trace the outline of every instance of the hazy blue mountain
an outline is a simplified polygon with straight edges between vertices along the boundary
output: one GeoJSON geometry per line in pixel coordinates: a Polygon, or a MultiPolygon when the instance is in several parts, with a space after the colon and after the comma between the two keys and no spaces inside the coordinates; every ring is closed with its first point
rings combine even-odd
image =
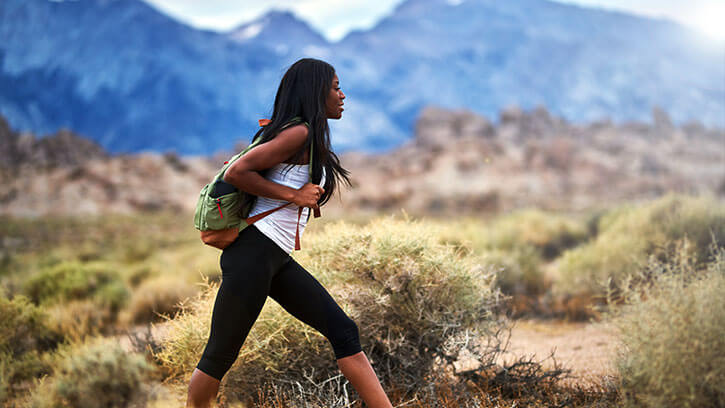
{"type": "Polygon", "coordinates": [[[181,153],[209,153],[249,138],[256,128],[256,119],[269,114],[277,84],[285,68],[302,55],[323,58],[335,65],[347,96],[345,119],[332,124],[334,144],[340,149],[385,150],[407,139],[422,105],[434,104],[449,108],[465,108],[494,118],[503,107],[515,103],[527,109],[540,104],[573,122],[602,118],[648,120],[653,104],[663,107],[677,123],[696,118],[710,125],[725,126],[725,44],[715,44],[673,22],[538,0],[408,0],[370,30],[354,32],[339,42],[330,44],[308,25],[288,12],[274,11],[224,34],[190,28],[139,0],[0,0],[0,111],[15,129],[49,134],[64,126],[93,139],[111,152],[174,149],[181,153]]]}
{"type": "Polygon", "coordinates": [[[0,5],[0,113],[6,116],[14,128],[48,133],[62,127],[68,127],[98,142],[111,151],[163,150],[172,148],[184,153],[207,152],[230,146],[240,138],[247,138],[260,112],[265,109],[263,96],[273,88],[260,83],[261,73],[278,70],[283,61],[267,47],[255,44],[237,44],[216,33],[195,30],[164,15],[139,0],[89,0],[67,1],[29,0],[1,0],[0,5]]]}
{"type": "Polygon", "coordinates": [[[397,123],[410,124],[422,105],[431,103],[450,108],[465,108],[494,117],[504,105],[515,104],[528,108],[541,104],[570,120],[583,121],[609,116],[616,120],[649,120],[653,104],[661,106],[678,122],[694,119],[725,127],[725,43],[718,47],[687,29],[671,22],[539,0],[498,1],[494,0],[447,1],[443,0],[409,0],[397,8],[394,13],[371,30],[349,34],[337,47],[340,52],[356,56],[346,69],[357,90],[380,101],[397,123]]]}
{"type": "Polygon", "coordinates": [[[287,54],[294,49],[298,49],[304,53],[305,49],[312,50],[308,47],[322,47],[327,46],[328,42],[305,22],[299,19],[289,11],[272,11],[255,20],[241,25],[229,32],[228,36],[233,40],[240,43],[253,43],[267,46],[281,54],[287,54]]]}

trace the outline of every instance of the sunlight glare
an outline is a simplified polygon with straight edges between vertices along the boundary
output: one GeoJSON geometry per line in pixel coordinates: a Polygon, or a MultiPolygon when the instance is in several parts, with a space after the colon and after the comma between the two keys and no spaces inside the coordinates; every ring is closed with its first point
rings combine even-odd
{"type": "Polygon", "coordinates": [[[725,3],[721,4],[712,4],[698,9],[692,16],[691,20],[695,27],[704,33],[718,40],[725,40],[725,3]]]}

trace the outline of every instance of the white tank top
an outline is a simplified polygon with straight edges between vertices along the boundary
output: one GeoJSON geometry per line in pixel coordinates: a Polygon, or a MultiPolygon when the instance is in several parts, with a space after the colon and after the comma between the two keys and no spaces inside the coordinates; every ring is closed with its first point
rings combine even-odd
{"type": "MultiPolygon", "coordinates": [[[[261,219],[253,224],[264,234],[268,237],[287,253],[291,253],[295,246],[295,238],[298,220],[298,206],[293,203],[261,219]]],[[[300,188],[309,181],[309,165],[291,165],[287,163],[281,163],[268,170],[265,179],[296,189],[300,188]]],[[[285,204],[285,201],[258,196],[255,205],[249,214],[250,217],[285,204]]],[[[306,224],[310,208],[304,208],[299,221],[299,228],[300,240],[306,224]]],[[[324,167],[320,185],[324,185],[325,179],[324,167]]]]}

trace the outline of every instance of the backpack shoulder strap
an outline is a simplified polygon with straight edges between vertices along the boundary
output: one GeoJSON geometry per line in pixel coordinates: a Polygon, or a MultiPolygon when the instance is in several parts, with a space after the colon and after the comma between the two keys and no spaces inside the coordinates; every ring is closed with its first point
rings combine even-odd
{"type": "MultiPolygon", "coordinates": [[[[309,176],[309,180],[312,181],[313,158],[314,148],[314,139],[311,139],[310,143],[309,164],[308,168],[309,176]]],[[[319,208],[314,209],[314,217],[318,219],[321,215],[319,208]]],[[[308,138],[310,134],[311,136],[312,129],[308,122],[301,122],[306,125],[308,129],[308,138]]],[[[309,221],[310,215],[313,211],[308,211],[307,221],[309,221]]]]}

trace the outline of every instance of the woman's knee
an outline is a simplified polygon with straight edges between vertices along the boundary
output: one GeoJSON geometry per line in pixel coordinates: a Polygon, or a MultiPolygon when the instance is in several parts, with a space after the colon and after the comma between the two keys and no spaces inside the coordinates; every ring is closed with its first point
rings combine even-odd
{"type": "Polygon", "coordinates": [[[354,321],[347,316],[344,316],[337,320],[334,325],[328,336],[328,339],[332,346],[337,359],[344,358],[362,351],[360,343],[358,327],[354,321]]]}

